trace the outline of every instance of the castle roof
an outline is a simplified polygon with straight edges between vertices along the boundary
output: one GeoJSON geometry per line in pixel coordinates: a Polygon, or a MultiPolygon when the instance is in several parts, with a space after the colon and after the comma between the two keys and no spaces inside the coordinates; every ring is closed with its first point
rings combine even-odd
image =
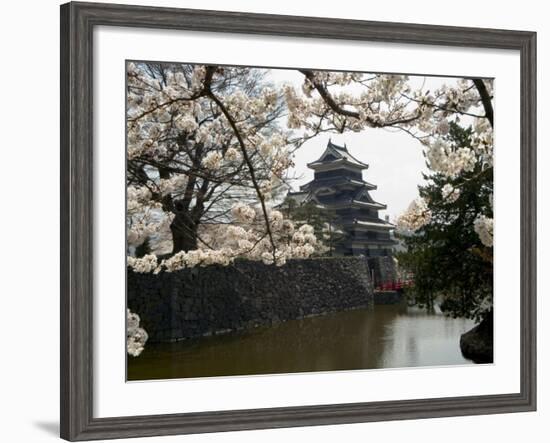
{"type": "Polygon", "coordinates": [[[360,161],[350,154],[346,145],[340,146],[333,143],[330,139],[325,150],[318,160],[308,164],[309,168],[316,169],[325,165],[336,165],[340,164],[347,165],[362,169],[367,169],[369,165],[360,161]]]}
{"type": "Polygon", "coordinates": [[[345,187],[343,186],[354,188],[365,188],[369,190],[373,190],[378,189],[376,185],[369,183],[363,180],[354,179],[349,177],[339,176],[340,177],[317,178],[301,186],[299,190],[304,191],[310,190],[312,184],[318,185],[322,185],[338,187],[345,187]]]}
{"type": "Polygon", "coordinates": [[[302,191],[294,192],[291,191],[287,193],[287,197],[294,199],[295,202],[300,205],[308,201],[309,201],[310,193],[306,191],[302,191]]]}
{"type": "Polygon", "coordinates": [[[392,229],[396,226],[395,225],[389,222],[383,221],[382,220],[378,221],[376,221],[354,220],[353,224],[363,227],[370,228],[368,227],[377,228],[392,229]]]}
{"type": "Polygon", "coordinates": [[[387,206],[375,201],[370,195],[366,187],[362,187],[355,191],[344,196],[340,196],[337,201],[330,201],[330,194],[336,194],[332,187],[328,186],[320,186],[310,192],[310,199],[314,198],[320,202],[334,208],[339,207],[353,206],[358,207],[366,207],[380,210],[388,208],[387,206]],[[328,201],[324,198],[325,196],[329,197],[328,201]]]}

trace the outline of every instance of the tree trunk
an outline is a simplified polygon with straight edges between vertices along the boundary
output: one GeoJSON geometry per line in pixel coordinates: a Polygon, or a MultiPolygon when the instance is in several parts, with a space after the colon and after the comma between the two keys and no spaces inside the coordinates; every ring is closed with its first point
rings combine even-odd
{"type": "Polygon", "coordinates": [[[173,247],[172,253],[174,254],[181,251],[186,251],[197,249],[198,246],[197,241],[197,231],[198,225],[191,218],[188,213],[177,212],[170,226],[171,232],[172,233],[173,247]]]}

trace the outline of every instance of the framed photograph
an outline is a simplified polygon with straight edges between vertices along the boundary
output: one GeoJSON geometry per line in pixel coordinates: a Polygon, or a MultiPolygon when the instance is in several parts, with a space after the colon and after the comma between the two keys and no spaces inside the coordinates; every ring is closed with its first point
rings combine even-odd
{"type": "Polygon", "coordinates": [[[531,32],[70,2],[61,6],[61,437],[70,441],[530,411],[536,410],[536,46],[536,34],[531,32]]]}

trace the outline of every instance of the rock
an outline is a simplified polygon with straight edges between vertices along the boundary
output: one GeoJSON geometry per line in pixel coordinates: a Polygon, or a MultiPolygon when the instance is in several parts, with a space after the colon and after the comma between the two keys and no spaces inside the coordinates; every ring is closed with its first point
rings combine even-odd
{"type": "Polygon", "coordinates": [[[460,339],[460,346],[463,356],[477,363],[493,363],[493,315],[492,310],[480,323],[469,331],[463,334],[460,339]]]}

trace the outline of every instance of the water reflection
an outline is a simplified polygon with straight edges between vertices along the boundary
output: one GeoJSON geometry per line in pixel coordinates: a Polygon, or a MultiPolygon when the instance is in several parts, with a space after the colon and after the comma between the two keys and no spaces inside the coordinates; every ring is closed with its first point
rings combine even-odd
{"type": "Polygon", "coordinates": [[[448,318],[438,312],[429,314],[425,311],[403,305],[392,305],[337,313],[319,317],[290,321],[269,327],[264,327],[245,332],[185,341],[171,344],[149,344],[139,358],[128,358],[128,380],[136,380],[239,375],[404,367],[465,364],[471,362],[462,357],[459,347],[459,336],[473,326],[473,321],[448,318]]]}

